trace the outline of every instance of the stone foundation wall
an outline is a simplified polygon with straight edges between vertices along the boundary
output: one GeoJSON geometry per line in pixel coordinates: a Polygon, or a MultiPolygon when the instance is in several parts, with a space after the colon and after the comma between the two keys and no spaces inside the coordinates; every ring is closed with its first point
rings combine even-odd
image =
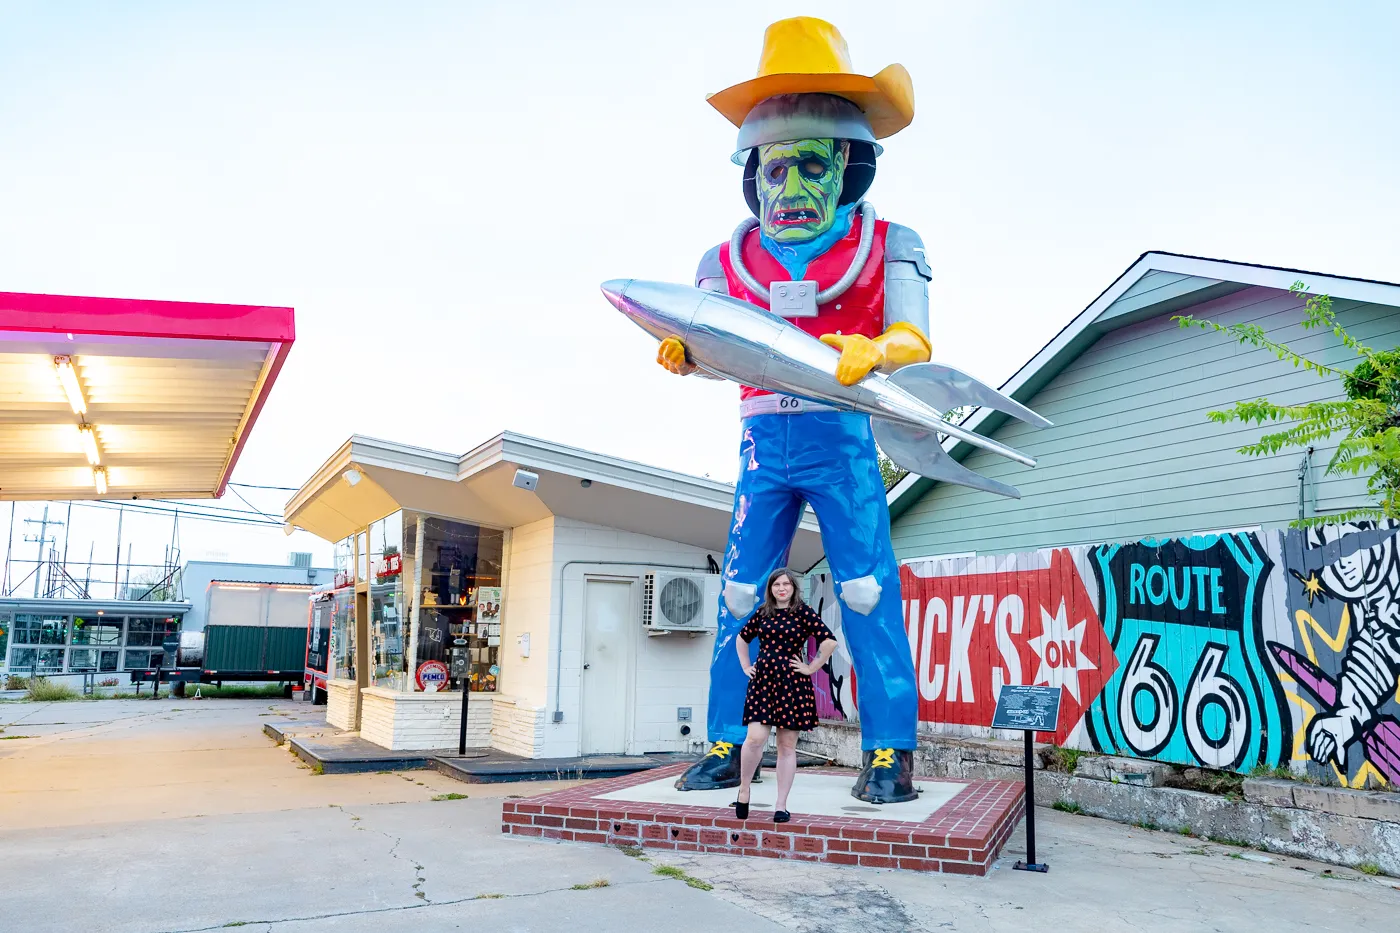
{"type": "Polygon", "coordinates": [[[344,680],[328,680],[327,685],[327,703],[326,715],[327,723],[333,727],[354,732],[359,726],[355,721],[355,695],[358,688],[354,681],[344,680]]]}
{"type": "MultiPolygon", "coordinates": [[[[1085,754],[1078,759],[1073,774],[1045,770],[1036,755],[1035,804],[1045,807],[1062,802],[1088,815],[1226,841],[1351,867],[1370,862],[1389,875],[1400,876],[1400,794],[1381,791],[1357,791],[1279,779],[1244,779],[1241,794],[1236,797],[1165,786],[1181,778],[1181,769],[1158,762],[1085,754]]],[[[915,774],[973,780],[1021,780],[1024,773],[1023,745],[1019,742],[960,738],[922,732],[915,756],[915,774]]],[[[860,766],[861,755],[859,726],[841,722],[826,722],[800,737],[799,748],[848,767],[860,766]]]]}
{"type": "Polygon", "coordinates": [[[493,702],[491,732],[491,746],[502,751],[528,758],[543,758],[545,718],[545,709],[532,707],[517,698],[498,695],[493,702]]]}
{"type": "MultiPolygon", "coordinates": [[[[368,688],[362,691],[361,738],[385,748],[396,750],[427,750],[451,748],[458,744],[462,699],[460,693],[402,693],[382,688],[368,688]]],[[[488,693],[472,693],[469,699],[467,747],[482,748],[491,746],[493,695],[488,693]]]]}

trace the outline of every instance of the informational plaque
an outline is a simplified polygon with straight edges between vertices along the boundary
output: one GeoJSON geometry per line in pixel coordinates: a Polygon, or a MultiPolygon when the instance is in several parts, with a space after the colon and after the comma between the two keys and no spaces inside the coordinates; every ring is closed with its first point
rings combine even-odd
{"type": "Polygon", "coordinates": [[[992,728],[1045,732],[1053,733],[1057,730],[1061,696],[1061,688],[1057,686],[1033,686],[1005,685],[1001,689],[997,702],[992,723],[992,728]]]}

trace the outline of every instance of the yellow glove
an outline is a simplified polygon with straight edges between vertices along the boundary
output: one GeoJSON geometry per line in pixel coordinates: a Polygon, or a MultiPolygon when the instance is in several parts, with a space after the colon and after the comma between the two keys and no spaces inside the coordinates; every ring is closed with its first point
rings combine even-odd
{"type": "Polygon", "coordinates": [[[858,335],[827,334],[820,337],[822,342],[841,351],[836,373],[837,380],[844,386],[854,385],[877,368],[888,373],[905,365],[929,361],[931,354],[931,345],[923,333],[914,325],[904,322],[896,322],[880,335],[873,339],[858,335]]]}
{"type": "Polygon", "coordinates": [[[661,341],[658,349],[657,362],[671,373],[679,375],[690,375],[698,368],[686,360],[686,353],[684,345],[678,337],[671,336],[661,341]]]}

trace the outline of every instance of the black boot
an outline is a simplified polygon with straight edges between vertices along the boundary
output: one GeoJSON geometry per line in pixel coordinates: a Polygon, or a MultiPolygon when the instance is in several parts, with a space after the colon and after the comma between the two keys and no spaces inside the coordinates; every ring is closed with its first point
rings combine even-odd
{"type": "Polygon", "coordinates": [[[918,794],[913,781],[913,750],[877,749],[864,752],[863,767],[851,791],[852,796],[869,803],[881,804],[905,802],[916,799],[918,794]]]}
{"type": "Polygon", "coordinates": [[[737,787],[740,783],[740,748],[732,743],[720,741],[715,743],[705,757],[694,764],[675,781],[674,787],[679,791],[707,790],[737,787]]]}

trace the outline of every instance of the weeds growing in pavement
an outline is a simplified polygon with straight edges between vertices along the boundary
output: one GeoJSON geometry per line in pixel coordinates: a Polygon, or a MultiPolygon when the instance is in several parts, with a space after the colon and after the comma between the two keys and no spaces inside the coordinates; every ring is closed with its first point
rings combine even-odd
{"type": "Polygon", "coordinates": [[[1052,804],[1052,808],[1058,811],[1078,814],[1084,812],[1082,807],[1078,802],[1065,801],[1057,801],[1052,804]]]}
{"type": "Polygon", "coordinates": [[[609,887],[611,883],[608,879],[600,878],[591,882],[572,885],[570,890],[585,890],[609,887]]]}
{"type": "Polygon", "coordinates": [[[683,881],[689,886],[700,890],[709,891],[713,889],[713,885],[703,880],[690,875],[683,870],[673,866],[662,865],[654,868],[654,874],[672,878],[683,881]]]}

